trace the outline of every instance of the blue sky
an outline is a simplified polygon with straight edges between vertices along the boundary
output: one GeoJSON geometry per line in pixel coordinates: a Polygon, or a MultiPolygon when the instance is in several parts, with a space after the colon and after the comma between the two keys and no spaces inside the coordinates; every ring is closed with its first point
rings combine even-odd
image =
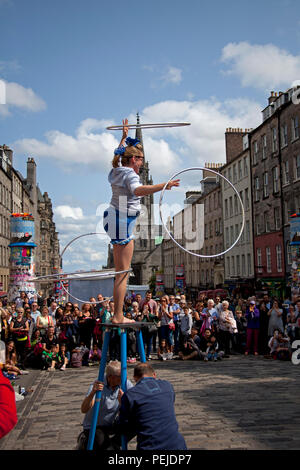
{"type": "MultiPolygon", "coordinates": [[[[106,179],[113,150],[120,139],[120,133],[105,131],[107,124],[119,124],[126,115],[134,123],[136,111],[140,112],[142,122],[157,122],[184,121],[191,122],[190,128],[144,132],[145,153],[155,182],[165,181],[177,170],[211,161],[224,162],[224,134],[226,127],[254,127],[261,122],[261,113],[271,90],[286,90],[296,80],[300,80],[300,8],[296,0],[206,2],[198,0],[122,1],[106,2],[99,0],[0,0],[1,35],[0,50],[0,78],[7,83],[7,105],[0,105],[1,142],[11,146],[14,151],[14,164],[25,176],[27,156],[33,156],[37,162],[38,180],[42,192],[47,191],[52,199],[62,247],[74,236],[95,230],[100,218],[96,215],[97,205],[109,202],[110,189],[106,179]]],[[[105,261],[107,241],[86,241],[79,250],[75,249],[66,256],[66,269],[95,267],[105,261]]]]}

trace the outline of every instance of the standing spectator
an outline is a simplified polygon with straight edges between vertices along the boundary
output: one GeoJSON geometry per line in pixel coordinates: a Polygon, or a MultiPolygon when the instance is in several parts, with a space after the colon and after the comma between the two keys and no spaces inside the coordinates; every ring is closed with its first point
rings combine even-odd
{"type": "Polygon", "coordinates": [[[54,326],[56,326],[56,311],[58,307],[57,303],[54,301],[52,301],[49,308],[49,314],[52,318],[54,326]]]}
{"type": "Polygon", "coordinates": [[[18,360],[18,363],[21,369],[25,369],[24,363],[26,354],[26,348],[28,340],[29,331],[29,327],[28,323],[24,317],[24,309],[20,307],[17,310],[17,317],[12,320],[10,324],[10,331],[13,337],[15,343],[18,360]]]}
{"type": "Polygon", "coordinates": [[[144,301],[142,301],[140,307],[142,312],[145,304],[146,304],[149,306],[149,310],[152,315],[157,315],[158,313],[158,308],[157,303],[153,298],[152,300],[152,295],[151,291],[147,291],[146,294],[144,301]]]}
{"type": "Polygon", "coordinates": [[[35,325],[37,321],[37,317],[42,314],[41,313],[39,309],[38,304],[35,302],[34,301],[31,305],[31,316],[35,322],[35,325]]]}
{"type": "Polygon", "coordinates": [[[263,298],[263,302],[264,302],[269,312],[269,309],[270,311],[272,305],[268,294],[264,294],[263,298]]]}
{"type": "Polygon", "coordinates": [[[25,292],[21,290],[20,295],[15,301],[16,303],[16,308],[19,307],[20,307],[24,308],[24,303],[26,302],[26,298],[28,301],[28,299],[25,292]]]}
{"type": "Polygon", "coordinates": [[[260,353],[260,354],[264,354],[264,355],[269,353],[268,343],[269,339],[268,334],[268,325],[269,321],[268,310],[266,303],[262,301],[259,306],[260,316],[259,325],[260,323],[259,332],[259,337],[258,342],[259,346],[258,349],[260,353]]]}
{"type": "Polygon", "coordinates": [[[88,349],[90,350],[91,345],[92,335],[95,325],[95,320],[93,317],[92,312],[92,308],[91,304],[86,303],[82,305],[82,317],[78,320],[79,330],[80,342],[83,342],[88,349]]]}
{"type": "Polygon", "coordinates": [[[222,303],[222,310],[219,316],[219,335],[222,351],[223,349],[225,353],[224,357],[229,357],[231,352],[230,350],[230,346],[233,339],[232,336],[233,333],[236,328],[236,323],[232,311],[229,310],[229,303],[226,299],[222,303]]]}
{"type": "Polygon", "coordinates": [[[222,306],[221,297],[217,296],[215,300],[215,308],[217,311],[219,315],[220,315],[220,314],[222,310],[222,306]]]}
{"type": "MultiPolygon", "coordinates": [[[[150,325],[152,326],[145,327],[143,328],[142,333],[144,344],[144,348],[146,345],[146,355],[147,361],[151,360],[152,344],[153,332],[153,328],[156,329],[156,325],[150,325]]],[[[143,308],[141,322],[150,323],[154,323],[155,319],[156,319],[156,315],[151,313],[149,307],[150,306],[146,303],[143,308]]]]}
{"type": "Polygon", "coordinates": [[[181,311],[181,310],[178,303],[176,303],[176,300],[174,295],[169,296],[170,305],[169,303],[169,308],[173,313],[173,320],[175,325],[174,336],[174,355],[178,354],[179,348],[180,327],[180,322],[179,315],[181,311]]]}
{"type": "Polygon", "coordinates": [[[35,322],[31,316],[31,308],[29,307],[25,307],[24,310],[24,316],[28,322],[29,326],[29,337],[31,338],[33,332],[36,328],[35,322]]]}
{"type": "Polygon", "coordinates": [[[251,349],[252,344],[253,345],[254,355],[257,356],[258,354],[258,345],[259,329],[260,323],[259,325],[260,312],[256,305],[255,301],[251,299],[249,306],[246,313],[247,325],[247,335],[246,348],[245,355],[248,355],[251,349]]]}
{"type": "Polygon", "coordinates": [[[193,325],[192,316],[190,312],[189,314],[189,309],[186,305],[183,309],[184,315],[181,319],[180,331],[181,335],[181,339],[180,343],[186,343],[191,333],[191,330],[193,325]]]}
{"type": "Polygon", "coordinates": [[[0,340],[1,340],[6,343],[8,341],[9,335],[9,324],[8,320],[9,314],[7,310],[1,309],[0,322],[1,326],[0,327],[0,340]]]}
{"type": "Polygon", "coordinates": [[[131,318],[133,318],[135,320],[137,316],[141,314],[141,311],[140,311],[138,302],[134,301],[132,303],[132,311],[130,312],[131,314],[131,318]]]}
{"type": "Polygon", "coordinates": [[[52,316],[49,315],[49,310],[47,306],[43,306],[45,307],[42,307],[41,315],[38,316],[36,322],[36,328],[40,330],[42,336],[44,336],[46,332],[46,331],[50,326],[54,326],[53,320],[52,316]]]}
{"type": "Polygon", "coordinates": [[[272,336],[275,329],[279,329],[283,334],[284,330],[282,318],[283,310],[279,308],[279,304],[277,300],[274,300],[272,308],[268,311],[269,320],[268,329],[268,334],[270,338],[272,336]]]}
{"type": "Polygon", "coordinates": [[[237,330],[238,330],[236,335],[234,335],[234,342],[235,350],[239,353],[243,353],[245,352],[246,344],[247,332],[246,334],[247,328],[247,320],[243,311],[238,310],[236,313],[236,320],[237,330]]]}
{"type": "Polygon", "coordinates": [[[166,297],[162,297],[161,300],[159,311],[159,319],[161,322],[161,339],[165,339],[168,345],[169,351],[170,352],[172,352],[173,341],[172,338],[172,332],[171,325],[173,324],[175,328],[175,326],[173,322],[173,312],[169,311],[168,305],[166,297]]]}

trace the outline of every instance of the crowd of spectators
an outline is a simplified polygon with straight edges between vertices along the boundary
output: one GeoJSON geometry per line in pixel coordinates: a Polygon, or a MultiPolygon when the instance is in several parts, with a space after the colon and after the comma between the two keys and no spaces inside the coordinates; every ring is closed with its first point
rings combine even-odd
{"type": "MultiPolygon", "coordinates": [[[[132,294],[125,299],[124,310],[126,317],[146,324],[142,328],[146,357],[150,360],[155,357],[161,360],[190,360],[219,361],[233,354],[254,355],[262,355],[266,358],[287,360],[291,357],[293,341],[300,338],[300,297],[293,302],[287,298],[283,301],[265,295],[261,298],[251,297],[247,299],[240,298],[210,299],[200,295],[196,302],[192,302],[183,295],[164,295],[158,299],[153,297],[149,290],[143,299],[140,294],[132,294]]],[[[1,315],[0,330],[1,340],[6,344],[6,360],[2,368],[5,375],[10,379],[27,372],[27,368],[38,368],[49,371],[58,370],[63,371],[68,367],[81,367],[99,363],[105,330],[103,323],[109,322],[114,313],[114,303],[110,300],[105,300],[101,294],[82,305],[68,301],[63,305],[58,304],[53,298],[30,302],[23,291],[15,302],[0,301],[0,311],[1,315]]],[[[135,329],[129,329],[127,339],[127,353],[128,363],[134,363],[139,359],[135,329]]],[[[109,351],[109,360],[120,360],[120,331],[117,327],[112,329],[109,351]]]]}

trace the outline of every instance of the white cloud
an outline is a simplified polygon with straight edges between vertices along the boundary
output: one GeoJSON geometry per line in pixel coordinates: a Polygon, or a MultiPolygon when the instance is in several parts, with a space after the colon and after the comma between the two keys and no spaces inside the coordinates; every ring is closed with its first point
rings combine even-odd
{"type": "MultiPolygon", "coordinates": [[[[203,101],[170,101],[160,102],[146,108],[140,113],[141,121],[145,123],[174,122],[190,122],[191,126],[179,128],[148,129],[143,132],[143,138],[146,158],[149,162],[150,171],[155,180],[170,175],[170,171],[190,166],[207,162],[220,162],[225,161],[225,151],[224,134],[227,127],[251,128],[261,123],[261,107],[258,103],[245,99],[227,100],[223,102],[211,98],[203,101]]],[[[66,168],[77,171],[76,164],[85,165],[92,170],[96,169],[106,173],[110,169],[114,149],[119,145],[120,133],[105,130],[107,124],[112,124],[112,120],[104,120],[86,119],[79,124],[74,136],[55,130],[48,132],[45,136],[45,140],[29,139],[21,139],[11,145],[14,150],[23,154],[29,154],[35,157],[50,158],[66,168]]],[[[136,115],[129,115],[129,123],[135,123],[136,115]]],[[[130,131],[133,136],[135,131],[130,131]]]]}
{"type": "Polygon", "coordinates": [[[179,84],[182,80],[182,70],[176,67],[170,66],[169,65],[165,73],[161,76],[161,80],[166,83],[168,83],[179,84]]]}
{"type": "Polygon", "coordinates": [[[27,138],[18,140],[13,144],[13,148],[17,151],[27,154],[31,154],[37,157],[50,158],[55,160],[64,166],[70,167],[74,167],[74,164],[84,164],[92,166],[94,168],[107,170],[111,164],[114,149],[118,146],[119,142],[113,134],[103,129],[113,121],[101,121],[94,119],[86,119],[79,124],[74,136],[66,134],[58,130],[54,130],[50,131],[45,134],[45,141],[27,138]]]}
{"type": "Polygon", "coordinates": [[[79,207],[75,207],[75,208],[65,205],[61,205],[63,206],[58,206],[54,209],[54,213],[64,219],[67,218],[71,218],[76,220],[84,218],[83,217],[83,212],[81,208],[79,207]]]}
{"type": "Polygon", "coordinates": [[[253,45],[247,42],[242,42],[238,43],[230,43],[225,46],[222,51],[221,61],[229,66],[228,70],[224,73],[237,76],[240,79],[243,86],[252,86],[256,88],[276,90],[279,87],[290,87],[292,82],[300,78],[300,55],[295,56],[287,51],[272,44],[260,45],[257,44],[253,45]]]}
{"type": "Polygon", "coordinates": [[[22,109],[26,111],[34,112],[43,111],[46,107],[46,103],[30,88],[26,88],[17,83],[4,81],[5,85],[6,93],[6,104],[0,105],[0,114],[4,116],[11,114],[11,108],[15,108],[14,107],[22,109]]]}
{"type": "Polygon", "coordinates": [[[59,234],[60,248],[61,254],[67,244],[74,240],[69,246],[66,250],[63,256],[63,270],[71,272],[81,269],[89,270],[92,269],[101,269],[102,264],[106,264],[107,256],[107,251],[109,239],[106,235],[101,236],[95,235],[88,235],[97,232],[103,232],[102,223],[102,218],[94,214],[86,215],[81,207],[73,207],[65,205],[63,206],[57,206],[53,209],[56,228],[59,234]],[[87,234],[77,239],[74,238],[87,234]]]}

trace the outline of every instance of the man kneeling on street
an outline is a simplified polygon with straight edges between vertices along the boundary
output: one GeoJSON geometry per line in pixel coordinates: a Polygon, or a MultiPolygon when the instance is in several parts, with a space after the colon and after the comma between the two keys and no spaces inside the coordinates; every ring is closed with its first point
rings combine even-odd
{"type": "Polygon", "coordinates": [[[173,387],[168,381],[157,379],[155,372],[149,363],[140,363],[135,366],[134,371],[134,378],[136,385],[123,394],[120,398],[121,405],[119,421],[120,431],[129,440],[137,435],[137,450],[187,450],[184,438],[178,431],[178,424],[176,419],[174,407],[175,395],[173,387]]]}
{"type": "MultiPolygon", "coordinates": [[[[88,442],[90,428],[92,424],[96,391],[101,391],[101,398],[98,416],[97,425],[94,441],[93,450],[119,450],[121,445],[121,436],[116,423],[119,411],[119,399],[123,393],[120,387],[121,381],[121,363],[118,361],[110,361],[106,367],[104,383],[97,381],[90,385],[88,392],[81,406],[81,412],[85,414],[83,425],[83,431],[78,437],[77,450],[86,450],[88,442]]],[[[127,391],[134,385],[127,379],[127,391]]]]}

